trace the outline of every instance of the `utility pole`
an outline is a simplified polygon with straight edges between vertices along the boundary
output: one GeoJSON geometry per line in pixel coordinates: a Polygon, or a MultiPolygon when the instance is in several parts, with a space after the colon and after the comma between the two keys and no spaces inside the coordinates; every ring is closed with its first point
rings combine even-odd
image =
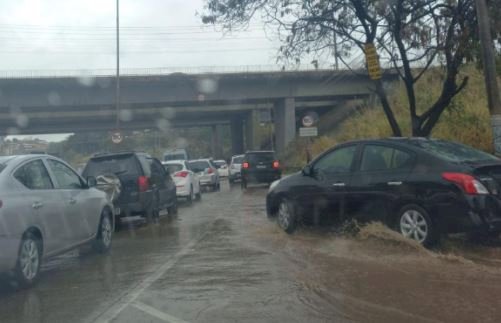
{"type": "Polygon", "coordinates": [[[120,59],[119,28],[119,0],[116,0],[116,131],[118,131],[120,126],[120,71],[120,59]]]}
{"type": "Polygon", "coordinates": [[[494,51],[490,27],[490,20],[486,3],[486,0],[475,0],[481,48],[485,81],[486,90],[488,99],[488,104],[491,116],[491,124],[493,132],[494,146],[495,155],[501,156],[501,102],[497,82],[495,56],[494,51]]]}
{"type": "Polygon", "coordinates": [[[339,70],[338,54],[337,39],[337,35],[335,31],[334,33],[334,46],[335,64],[335,69],[336,71],[339,70]]]}

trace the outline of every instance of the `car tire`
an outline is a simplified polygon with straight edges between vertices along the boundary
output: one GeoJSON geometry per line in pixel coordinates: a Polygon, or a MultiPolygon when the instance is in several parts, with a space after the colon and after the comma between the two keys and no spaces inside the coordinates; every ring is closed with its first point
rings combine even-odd
{"type": "Polygon", "coordinates": [[[30,232],[26,232],[23,236],[18,253],[18,258],[14,272],[15,277],[20,286],[24,288],[32,286],[37,280],[39,275],[42,258],[42,242],[37,236],[30,232]]]}
{"type": "Polygon", "coordinates": [[[290,234],[294,232],[298,224],[298,220],[296,212],[296,208],[293,202],[285,198],[280,201],[278,208],[277,215],[277,220],[278,224],[286,233],[290,234]]]}
{"type": "Polygon", "coordinates": [[[200,201],[202,198],[202,190],[200,186],[199,185],[199,190],[197,194],[195,196],[196,201],[200,201]]]}
{"type": "Polygon", "coordinates": [[[195,199],[194,194],[193,186],[190,186],[190,192],[187,198],[187,201],[190,206],[192,204],[194,199],[195,199]]]}
{"type": "Polygon", "coordinates": [[[178,208],[177,197],[173,203],[174,204],[167,208],[167,210],[169,215],[177,215],[178,213],[178,208]]]}
{"type": "Polygon", "coordinates": [[[415,204],[409,204],[404,206],[399,210],[397,218],[397,227],[399,232],[405,237],[416,241],[426,247],[431,247],[437,244],[439,239],[439,233],[427,211],[421,207],[415,204]]]}
{"type": "Polygon", "coordinates": [[[219,191],[221,190],[221,185],[219,181],[216,185],[216,190],[219,191]]]}
{"type": "Polygon", "coordinates": [[[100,253],[105,253],[109,251],[111,247],[113,235],[113,225],[111,216],[107,210],[103,210],[100,221],[96,238],[93,243],[94,250],[100,253]]]}

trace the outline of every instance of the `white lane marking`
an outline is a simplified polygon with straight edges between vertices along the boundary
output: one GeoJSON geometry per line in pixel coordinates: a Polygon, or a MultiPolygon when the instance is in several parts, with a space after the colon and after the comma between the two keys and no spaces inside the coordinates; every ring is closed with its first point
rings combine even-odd
{"type": "Polygon", "coordinates": [[[152,316],[169,323],[190,323],[188,322],[170,315],[146,304],[139,302],[135,302],[130,305],[152,316]]]}
{"type": "MultiPolygon", "coordinates": [[[[207,235],[210,230],[210,228],[196,238],[189,242],[176,254],[170,258],[170,260],[165,263],[149,276],[147,277],[133,289],[120,298],[110,307],[96,318],[93,322],[108,323],[112,321],[128,306],[132,303],[148,288],[157,280],[165,274],[169,270],[185,255],[192,251],[193,247],[207,235]]],[[[211,223],[215,223],[216,219],[211,223]]]]}

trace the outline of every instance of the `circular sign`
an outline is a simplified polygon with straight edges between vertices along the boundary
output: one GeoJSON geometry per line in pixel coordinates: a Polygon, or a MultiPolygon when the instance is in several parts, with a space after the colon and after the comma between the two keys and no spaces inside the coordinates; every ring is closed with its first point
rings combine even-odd
{"type": "Polygon", "coordinates": [[[313,116],[309,115],[305,115],[302,119],[302,123],[304,127],[310,127],[314,125],[315,121],[313,116]]]}
{"type": "Polygon", "coordinates": [[[118,144],[122,142],[123,138],[122,133],[121,135],[120,131],[116,131],[112,133],[111,138],[112,142],[116,144],[118,144]]]}

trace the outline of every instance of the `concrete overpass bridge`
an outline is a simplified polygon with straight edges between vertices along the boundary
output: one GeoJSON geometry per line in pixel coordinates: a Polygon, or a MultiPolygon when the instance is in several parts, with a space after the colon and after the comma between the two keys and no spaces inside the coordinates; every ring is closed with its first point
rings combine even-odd
{"type": "MultiPolygon", "coordinates": [[[[120,77],[121,97],[121,107],[118,114],[115,107],[115,94],[116,80],[113,76],[0,78],[0,135],[14,134],[35,134],[114,130],[117,113],[120,120],[120,129],[154,129],[165,130],[171,127],[211,126],[216,139],[219,126],[226,124],[231,126],[232,149],[235,154],[256,147],[255,132],[260,113],[267,110],[271,114],[275,131],[275,148],[281,152],[296,135],[297,123],[303,110],[315,110],[331,108],[346,100],[367,98],[373,94],[372,85],[367,76],[358,75],[348,71],[314,70],[306,71],[190,74],[174,73],[166,75],[129,75],[120,77]]],[[[384,76],[385,81],[390,82],[396,79],[396,74],[390,73],[384,76]]]]}

